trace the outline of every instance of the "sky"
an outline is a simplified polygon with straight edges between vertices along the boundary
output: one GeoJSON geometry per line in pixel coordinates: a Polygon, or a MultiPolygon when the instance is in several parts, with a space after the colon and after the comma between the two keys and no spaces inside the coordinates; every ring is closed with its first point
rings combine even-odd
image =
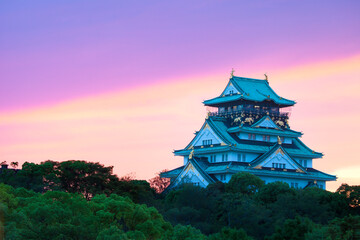
{"type": "Polygon", "coordinates": [[[0,160],[10,162],[17,161],[21,164],[26,161],[39,163],[48,159],[60,161],[74,159],[92,161],[114,166],[114,172],[120,176],[133,173],[140,179],[149,179],[162,170],[181,166],[182,158],[173,156],[173,150],[184,148],[204,122],[206,111],[201,101],[218,96],[226,85],[233,67],[237,76],[263,79],[265,72],[269,77],[270,85],[280,96],[297,101],[290,119],[291,128],[304,133],[302,139],[309,147],[324,154],[324,158],[314,160],[314,167],[328,173],[338,175],[338,181],[329,183],[328,189],[334,191],[341,183],[360,184],[360,161],[357,149],[360,143],[360,93],[360,1],[304,0],[233,1],[229,0],[189,1],[0,1],[0,160]]]}

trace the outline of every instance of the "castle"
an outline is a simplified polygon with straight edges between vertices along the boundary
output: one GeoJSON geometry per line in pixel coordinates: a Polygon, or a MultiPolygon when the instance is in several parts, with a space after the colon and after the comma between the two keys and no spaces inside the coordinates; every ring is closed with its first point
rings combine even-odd
{"type": "Polygon", "coordinates": [[[209,184],[217,181],[228,182],[233,174],[240,172],[249,172],[259,177],[266,183],[280,181],[288,183],[290,187],[299,188],[305,188],[311,186],[316,186],[326,190],[326,181],[336,181],[336,176],[324,173],[313,168],[313,159],[321,158],[323,154],[315,151],[306,146],[300,139],[303,133],[290,129],[289,123],[290,111],[295,102],[284,98],[276,94],[270,86],[268,80],[263,80],[238,77],[232,75],[224,91],[217,97],[203,102],[209,111],[204,123],[199,131],[195,133],[195,137],[191,141],[184,149],[174,151],[175,156],[184,156],[184,166],[162,173],[161,177],[172,179],[168,189],[175,188],[184,183],[191,183],[198,186],[205,187],[209,184]]]}

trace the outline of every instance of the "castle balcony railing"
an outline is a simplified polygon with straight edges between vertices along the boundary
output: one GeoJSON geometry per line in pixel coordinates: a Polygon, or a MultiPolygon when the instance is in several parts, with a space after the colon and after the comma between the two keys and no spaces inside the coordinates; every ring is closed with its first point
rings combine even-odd
{"type": "Polygon", "coordinates": [[[210,116],[221,117],[226,119],[229,126],[251,125],[264,116],[269,116],[278,126],[282,128],[286,128],[290,127],[288,123],[288,118],[289,120],[290,112],[288,108],[286,111],[269,111],[265,109],[241,109],[239,110],[230,110],[222,112],[216,111],[209,111],[208,114],[210,116]]]}
{"type": "Polygon", "coordinates": [[[230,110],[221,112],[219,111],[211,111],[209,112],[209,116],[227,117],[230,116],[242,114],[251,115],[262,115],[262,116],[266,115],[283,118],[289,118],[291,114],[291,112],[289,111],[283,112],[275,111],[277,112],[267,110],[259,109],[243,109],[239,110],[230,110]]]}

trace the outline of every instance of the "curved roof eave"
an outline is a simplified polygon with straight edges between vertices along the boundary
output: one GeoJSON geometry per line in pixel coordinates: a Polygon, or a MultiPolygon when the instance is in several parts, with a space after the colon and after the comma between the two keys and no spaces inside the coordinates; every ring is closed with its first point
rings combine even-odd
{"type": "Polygon", "coordinates": [[[215,98],[203,101],[203,104],[208,105],[213,105],[240,100],[242,99],[252,101],[258,102],[262,102],[267,100],[271,100],[276,104],[290,106],[294,105],[296,103],[295,101],[280,97],[270,86],[267,80],[253,79],[249,78],[245,78],[233,76],[229,81],[225,88],[219,96],[215,98]],[[224,93],[229,84],[231,84],[237,89],[240,94],[230,95],[224,96],[224,93]],[[251,91],[250,89],[254,89],[258,92],[254,95],[257,95],[257,97],[252,97],[254,96],[249,95],[251,91]],[[240,86],[240,82],[244,85],[245,89],[240,86]],[[220,100],[223,98],[228,98],[231,97],[230,99],[220,100]],[[250,91],[246,92],[246,87],[250,91]],[[256,86],[251,86],[256,83],[256,86]],[[217,99],[220,102],[216,102],[217,99]],[[261,97],[258,95],[262,95],[261,97]]]}
{"type": "Polygon", "coordinates": [[[311,153],[320,157],[317,158],[321,158],[323,155],[323,153],[319,152],[317,152],[311,149],[307,146],[298,138],[294,138],[294,139],[296,142],[297,143],[303,147],[307,150],[311,152],[313,152],[311,153]]]}
{"type": "Polygon", "coordinates": [[[240,132],[249,133],[266,134],[274,136],[294,137],[298,137],[302,136],[302,133],[300,132],[295,132],[284,130],[269,129],[263,128],[254,128],[246,127],[248,128],[242,127],[232,127],[234,128],[229,128],[228,132],[231,133],[236,133],[240,132]]]}
{"type": "Polygon", "coordinates": [[[292,106],[297,103],[295,101],[282,98],[285,102],[280,102],[274,99],[263,97],[265,98],[255,100],[250,97],[238,94],[236,95],[219,96],[208,100],[203,101],[202,103],[205,105],[212,106],[210,105],[215,105],[228,102],[232,102],[241,100],[245,100],[249,101],[258,102],[271,101],[275,103],[276,104],[281,105],[292,106]],[[223,100],[221,99],[226,98],[228,97],[234,97],[230,100],[223,100]],[[218,102],[215,101],[218,100],[218,102]]]}

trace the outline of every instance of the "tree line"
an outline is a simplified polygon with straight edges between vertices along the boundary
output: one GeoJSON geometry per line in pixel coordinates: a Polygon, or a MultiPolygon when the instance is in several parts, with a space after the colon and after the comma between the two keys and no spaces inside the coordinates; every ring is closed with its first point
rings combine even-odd
{"type": "Polygon", "coordinates": [[[341,185],[335,193],[317,188],[299,189],[290,188],[287,183],[277,182],[266,184],[258,177],[245,173],[235,174],[228,183],[217,182],[205,188],[185,184],[180,188],[164,193],[160,193],[168,183],[157,176],[149,181],[137,180],[127,177],[120,178],[113,174],[113,167],[106,167],[101,164],[83,161],[67,161],[63,162],[47,161],[40,164],[24,163],[20,171],[9,169],[0,172],[0,232],[5,239],[189,239],[266,239],[270,240],[285,239],[360,239],[360,186],[341,185]]]}

